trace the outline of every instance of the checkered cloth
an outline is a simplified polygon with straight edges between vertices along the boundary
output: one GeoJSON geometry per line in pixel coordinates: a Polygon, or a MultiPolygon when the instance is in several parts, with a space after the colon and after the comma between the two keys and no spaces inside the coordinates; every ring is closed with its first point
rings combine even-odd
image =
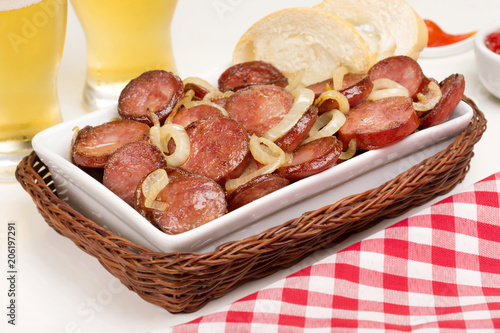
{"type": "Polygon", "coordinates": [[[215,313],[206,315],[187,323],[156,332],[321,332],[333,330],[343,332],[398,331],[480,332],[500,330],[500,172],[479,182],[462,192],[449,197],[414,215],[351,246],[319,262],[235,302],[215,313]]]}

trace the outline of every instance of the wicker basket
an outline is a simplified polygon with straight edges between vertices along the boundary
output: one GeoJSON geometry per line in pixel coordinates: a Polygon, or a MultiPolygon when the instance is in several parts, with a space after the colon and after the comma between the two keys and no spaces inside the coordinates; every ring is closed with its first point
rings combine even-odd
{"type": "Polygon", "coordinates": [[[81,215],[58,197],[49,171],[34,153],[28,156],[19,164],[16,175],[17,179],[33,199],[46,222],[59,233],[70,239],[85,252],[97,258],[102,265],[125,285],[147,301],[160,306],[172,313],[197,311],[212,299],[221,297],[250,280],[267,276],[283,268],[292,266],[316,250],[337,243],[348,235],[368,228],[384,219],[398,216],[413,208],[449,191],[462,181],[468,171],[474,145],[479,141],[486,128],[486,120],[473,101],[464,96],[464,101],[472,107],[474,113],[470,124],[446,149],[416,165],[380,187],[355,195],[350,196],[323,208],[305,213],[301,216],[258,234],[244,239],[223,244],[211,253],[182,252],[170,253],[154,252],[120,237],[81,215]]]}

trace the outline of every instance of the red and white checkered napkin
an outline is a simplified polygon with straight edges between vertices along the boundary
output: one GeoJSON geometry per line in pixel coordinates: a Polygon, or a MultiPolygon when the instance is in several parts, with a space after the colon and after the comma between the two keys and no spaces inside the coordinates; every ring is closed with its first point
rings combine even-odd
{"type": "Polygon", "coordinates": [[[168,329],[169,332],[321,332],[330,330],[348,332],[392,330],[396,331],[492,331],[500,328],[500,172],[487,178],[464,191],[448,198],[319,262],[233,303],[219,312],[203,316],[191,322],[168,329]]]}

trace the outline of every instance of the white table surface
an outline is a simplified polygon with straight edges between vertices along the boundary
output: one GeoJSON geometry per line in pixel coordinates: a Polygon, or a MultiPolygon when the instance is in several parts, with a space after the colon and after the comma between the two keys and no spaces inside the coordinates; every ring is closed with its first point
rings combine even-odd
{"type": "MultiPolygon", "coordinates": [[[[309,265],[329,254],[396,222],[402,218],[386,221],[373,228],[347,240],[331,249],[315,253],[295,266],[258,281],[250,282],[220,299],[213,301],[196,313],[175,315],[145,301],[122,285],[99,264],[97,260],[81,251],[69,240],[59,235],[45,223],[28,194],[16,183],[0,185],[0,306],[0,332],[148,332],[189,321],[205,314],[210,313],[291,273],[309,265]],[[7,279],[7,222],[15,222],[17,227],[17,247],[16,326],[7,325],[8,284],[7,279]]],[[[233,0],[180,0],[173,22],[173,41],[178,72],[181,77],[194,76],[229,63],[234,45],[243,32],[257,19],[279,8],[314,5],[320,1],[294,0],[253,1],[233,0]]],[[[492,97],[479,82],[475,70],[473,49],[462,54],[444,58],[419,60],[425,73],[440,80],[454,72],[465,74],[467,84],[466,94],[473,99],[485,114],[488,121],[488,129],[476,147],[470,170],[465,179],[450,194],[454,193],[500,170],[498,147],[500,136],[500,101],[492,97]]],[[[80,103],[81,91],[85,75],[85,42],[82,30],[70,5],[65,48],[59,76],[59,94],[64,121],[86,114],[80,103]]],[[[500,17],[500,5],[495,1],[430,1],[409,1],[424,18],[431,18],[451,32],[459,33],[478,28],[495,17],[500,17]]],[[[349,185],[353,191],[359,192],[385,182],[427,156],[421,153],[403,159],[363,175],[349,185]]],[[[430,147],[428,154],[438,152],[442,147],[430,147]]],[[[291,211],[298,216],[302,211],[291,211]]]]}

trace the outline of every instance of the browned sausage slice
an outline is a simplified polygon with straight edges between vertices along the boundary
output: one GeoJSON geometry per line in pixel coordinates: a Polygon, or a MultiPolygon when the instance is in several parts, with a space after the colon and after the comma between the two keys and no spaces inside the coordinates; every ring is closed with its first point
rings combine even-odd
{"type": "Polygon", "coordinates": [[[87,126],[80,130],[77,135],[71,150],[71,156],[74,163],[80,166],[94,168],[103,168],[107,162],[110,155],[125,144],[136,141],[149,140],[149,126],[142,123],[130,120],[115,120],[96,126],[87,126]]]}
{"type": "Polygon", "coordinates": [[[250,134],[254,134],[260,136],[279,123],[292,108],[294,101],[293,95],[283,88],[272,85],[255,85],[238,91],[230,96],[226,104],[226,109],[230,117],[235,119],[243,124],[250,134]]]}
{"type": "Polygon", "coordinates": [[[218,87],[220,91],[224,92],[229,90],[236,91],[238,90],[254,84],[274,84],[283,88],[287,86],[288,80],[281,71],[269,63],[262,61],[250,61],[231,66],[221,74],[218,80],[218,87]]]}
{"type": "Polygon", "coordinates": [[[351,139],[355,139],[357,143],[357,149],[364,150],[377,149],[396,142],[402,139],[415,131],[419,125],[419,120],[417,115],[413,108],[413,102],[411,98],[399,96],[364,102],[352,109],[347,115],[345,124],[340,128],[338,136],[346,148],[351,139]]]}
{"type": "Polygon", "coordinates": [[[184,88],[182,80],[177,76],[169,72],[161,70],[152,70],[144,73],[129,82],[120,94],[118,102],[118,111],[121,117],[125,119],[131,119],[142,122],[152,126],[153,122],[148,118],[148,111],[154,112],[162,123],[168,115],[174,108],[183,95],[184,88]]]}
{"type": "Polygon", "coordinates": [[[286,153],[290,153],[294,151],[300,144],[305,138],[314,124],[318,117],[318,109],[314,106],[310,106],[306,111],[298,122],[282,137],[274,142],[286,153]]]}
{"type": "Polygon", "coordinates": [[[186,93],[190,90],[194,91],[194,95],[193,100],[202,100],[205,96],[207,94],[211,91],[202,86],[191,82],[188,83],[184,84],[184,93],[186,93]]]}
{"type": "Polygon", "coordinates": [[[176,176],[172,176],[172,171],[168,171],[169,178],[169,182],[161,192],[157,196],[156,201],[167,203],[167,208],[163,211],[144,207],[145,199],[141,189],[142,185],[137,186],[136,199],[136,208],[140,214],[147,218],[151,223],[167,234],[179,234],[198,227],[219,217],[227,213],[227,205],[225,197],[225,193],[221,186],[211,179],[203,176],[191,174],[183,175],[177,172],[176,176]]]}
{"type": "Polygon", "coordinates": [[[421,123],[420,128],[422,129],[437,125],[447,121],[459,103],[465,91],[465,77],[461,74],[452,74],[441,82],[439,85],[442,92],[442,97],[432,110],[427,113],[420,119],[421,123]]]}
{"type": "Polygon", "coordinates": [[[296,181],[321,172],[333,166],[337,161],[342,151],[343,146],[341,141],[333,136],[325,137],[309,142],[299,147],[293,154],[292,159],[289,164],[281,167],[276,170],[275,173],[292,181],[296,181]]]}
{"type": "Polygon", "coordinates": [[[254,178],[248,182],[242,185],[232,192],[227,198],[228,206],[228,210],[232,211],[262,197],[275,191],[285,187],[290,184],[289,180],[283,177],[273,174],[265,174],[254,178]]]}
{"type": "Polygon", "coordinates": [[[187,108],[186,107],[182,108],[174,115],[172,119],[172,123],[178,124],[184,127],[195,121],[212,116],[221,115],[221,111],[216,107],[210,105],[202,104],[191,107],[187,108]]]}
{"type": "Polygon", "coordinates": [[[400,84],[408,89],[409,95],[410,97],[414,98],[421,88],[425,80],[425,76],[419,64],[413,59],[407,56],[393,56],[382,60],[377,63],[370,69],[368,73],[372,81],[384,78],[390,79],[400,84]]]}
{"type": "Polygon", "coordinates": [[[104,169],[103,184],[105,186],[130,205],[134,207],[136,188],[144,176],[157,169],[166,167],[165,157],[159,148],[149,142],[143,141],[138,141],[127,144],[120,148],[114,153],[110,157],[104,169]]]}
{"type": "Polygon", "coordinates": [[[186,162],[179,167],[192,173],[202,175],[213,179],[220,184],[223,184],[227,179],[239,177],[245,168],[250,156],[248,135],[242,124],[231,118],[220,116],[213,116],[201,119],[192,123],[186,127],[186,131],[189,137],[190,143],[190,153],[186,162]]]}
{"type": "MultiPolygon", "coordinates": [[[[348,99],[350,107],[353,107],[365,100],[373,89],[373,83],[371,80],[369,75],[349,73],[345,75],[340,93],[341,93],[348,99]]],[[[328,87],[333,88],[333,79],[328,79],[326,80],[307,87],[315,92],[315,100],[324,92],[327,91],[328,87]]],[[[335,100],[327,100],[321,104],[318,109],[320,115],[321,114],[330,110],[339,108],[339,103],[335,100]]]]}

